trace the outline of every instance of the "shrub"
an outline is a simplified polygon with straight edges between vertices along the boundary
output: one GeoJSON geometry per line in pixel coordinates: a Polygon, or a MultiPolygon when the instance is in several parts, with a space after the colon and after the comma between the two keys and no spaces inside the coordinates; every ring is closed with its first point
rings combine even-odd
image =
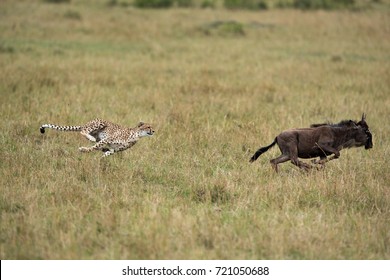
{"type": "Polygon", "coordinates": [[[267,3],[263,0],[224,0],[224,6],[229,9],[263,9],[263,10],[268,8],[268,7],[267,3]]]}
{"type": "Polygon", "coordinates": [[[200,7],[203,8],[215,8],[215,1],[209,0],[205,0],[201,3],[200,7]]]}
{"type": "Polygon", "coordinates": [[[294,0],[293,5],[296,8],[307,10],[320,9],[337,9],[351,7],[355,4],[355,0],[294,0]]]}
{"type": "Polygon", "coordinates": [[[134,4],[133,3],[131,0],[126,0],[128,1],[124,0],[120,1],[116,0],[108,0],[106,3],[107,6],[110,7],[120,6],[121,7],[128,7],[134,4]]]}
{"type": "Polygon", "coordinates": [[[43,0],[43,2],[52,3],[69,3],[72,1],[70,0],[43,0]]]}
{"type": "Polygon", "coordinates": [[[193,6],[192,0],[177,0],[175,1],[178,7],[189,7],[193,6]]]}
{"type": "Polygon", "coordinates": [[[107,5],[108,6],[112,7],[117,5],[118,4],[117,0],[108,0],[107,5]]]}
{"type": "Polygon", "coordinates": [[[174,1],[172,0],[135,0],[134,3],[135,6],[139,8],[167,8],[172,6],[174,1]]]}
{"type": "Polygon", "coordinates": [[[275,7],[278,8],[291,8],[293,7],[293,3],[292,1],[284,0],[278,0],[278,2],[276,2],[275,7]]]}

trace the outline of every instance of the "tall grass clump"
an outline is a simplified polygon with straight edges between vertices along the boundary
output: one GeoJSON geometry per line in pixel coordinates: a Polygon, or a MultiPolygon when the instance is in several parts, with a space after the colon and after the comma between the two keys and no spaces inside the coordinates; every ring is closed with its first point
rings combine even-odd
{"type": "Polygon", "coordinates": [[[69,19],[76,20],[82,20],[82,16],[81,15],[78,11],[72,10],[68,10],[64,13],[64,17],[69,19]]]}
{"type": "Polygon", "coordinates": [[[197,29],[203,34],[209,36],[235,37],[245,36],[245,29],[243,24],[235,21],[213,21],[215,22],[208,23],[201,26],[197,29]]]}

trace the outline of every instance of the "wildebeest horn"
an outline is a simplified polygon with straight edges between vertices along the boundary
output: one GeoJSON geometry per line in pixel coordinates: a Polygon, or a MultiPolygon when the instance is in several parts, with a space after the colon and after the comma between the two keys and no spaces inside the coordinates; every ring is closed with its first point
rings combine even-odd
{"type": "Polygon", "coordinates": [[[362,121],[365,121],[366,117],[366,114],[364,112],[362,115],[362,121]]]}

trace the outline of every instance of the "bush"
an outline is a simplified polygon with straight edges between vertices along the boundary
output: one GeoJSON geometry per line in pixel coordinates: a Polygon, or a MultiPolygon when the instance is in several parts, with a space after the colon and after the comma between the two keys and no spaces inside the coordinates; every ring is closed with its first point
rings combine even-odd
{"type": "Polygon", "coordinates": [[[43,0],[43,2],[52,3],[69,3],[72,1],[70,0],[43,0]]]}
{"type": "Polygon", "coordinates": [[[112,7],[117,5],[118,4],[117,0],[108,0],[107,5],[107,6],[112,7]]]}
{"type": "Polygon", "coordinates": [[[229,9],[261,9],[263,10],[268,8],[268,7],[267,3],[263,0],[224,0],[224,6],[229,9]]]}
{"type": "Polygon", "coordinates": [[[336,9],[352,7],[355,3],[355,1],[353,0],[294,0],[293,5],[296,8],[307,10],[320,9],[336,9]]]}
{"type": "Polygon", "coordinates": [[[174,1],[172,0],[135,0],[134,3],[135,6],[139,8],[167,8],[172,6],[174,1]]]}
{"type": "Polygon", "coordinates": [[[278,2],[276,2],[275,7],[278,8],[292,8],[293,6],[293,5],[292,1],[284,0],[278,0],[278,2]]]}
{"type": "Polygon", "coordinates": [[[178,7],[189,7],[193,6],[192,0],[177,0],[175,1],[178,7]]]}
{"type": "Polygon", "coordinates": [[[215,8],[215,1],[209,0],[205,0],[201,3],[200,7],[203,8],[215,8]]]}

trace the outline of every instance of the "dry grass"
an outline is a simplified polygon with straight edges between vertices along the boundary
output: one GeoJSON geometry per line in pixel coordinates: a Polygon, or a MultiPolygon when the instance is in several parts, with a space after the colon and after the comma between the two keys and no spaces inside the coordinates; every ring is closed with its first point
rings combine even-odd
{"type": "Polygon", "coordinates": [[[103,1],[92,7],[81,1],[58,5],[27,1],[3,1],[0,18],[0,127],[1,259],[390,259],[390,172],[389,124],[390,108],[389,82],[390,70],[389,9],[362,12],[302,12],[289,10],[260,12],[213,10],[137,10],[130,7],[107,7],[103,1]],[[270,143],[281,130],[317,122],[359,118],[363,112],[367,113],[374,140],[374,148],[369,151],[358,149],[343,151],[339,160],[330,162],[325,170],[306,174],[287,163],[282,165],[280,174],[273,173],[268,161],[279,152],[276,148],[259,158],[255,164],[248,164],[249,156],[259,147],[270,143]],[[122,124],[134,125],[140,120],[154,123],[157,131],[154,137],[141,140],[133,149],[103,160],[100,154],[80,154],[76,148],[87,143],[80,135],[50,131],[42,137],[38,127],[45,122],[75,125],[83,123],[97,116],[122,124]],[[244,33],[230,27],[214,27],[221,21],[236,21],[244,33]]]}

